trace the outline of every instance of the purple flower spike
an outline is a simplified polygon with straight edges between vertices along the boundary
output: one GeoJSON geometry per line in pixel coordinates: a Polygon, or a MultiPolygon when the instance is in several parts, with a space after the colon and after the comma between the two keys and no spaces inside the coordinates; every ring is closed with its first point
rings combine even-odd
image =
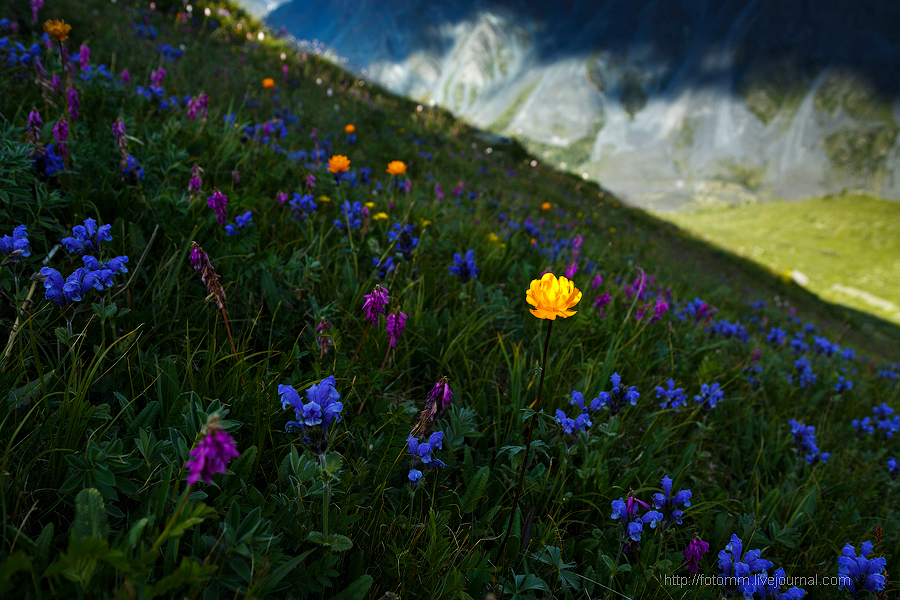
{"type": "Polygon", "coordinates": [[[221,226],[225,225],[228,219],[226,207],[228,203],[227,198],[221,191],[215,190],[214,194],[207,198],[209,208],[212,208],[216,215],[218,224],[221,226]]]}
{"type": "Polygon", "coordinates": [[[698,536],[695,535],[687,547],[683,552],[685,559],[685,564],[688,568],[690,574],[696,574],[699,569],[699,562],[704,554],[708,552],[709,548],[709,544],[701,540],[698,536]]]}
{"type": "Polygon", "coordinates": [[[390,348],[395,348],[399,339],[405,328],[405,324],[408,316],[395,308],[395,311],[386,317],[386,330],[388,335],[390,348]]]}
{"type": "Polygon", "coordinates": [[[212,478],[214,474],[226,472],[228,462],[239,456],[235,442],[232,437],[217,425],[218,418],[213,414],[205,427],[206,433],[195,448],[190,452],[190,457],[185,466],[189,469],[188,484],[192,485],[201,479],[208,484],[212,484],[212,478]]]}
{"type": "Polygon", "coordinates": [[[377,325],[378,321],[378,316],[385,313],[385,310],[390,300],[390,298],[387,290],[377,284],[371,293],[364,296],[365,300],[363,307],[365,315],[372,325],[377,325]]]}

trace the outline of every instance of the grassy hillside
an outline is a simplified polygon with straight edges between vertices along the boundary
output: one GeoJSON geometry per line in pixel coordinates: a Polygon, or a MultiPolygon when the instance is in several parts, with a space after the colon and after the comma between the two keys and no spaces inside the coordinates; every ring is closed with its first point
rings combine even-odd
{"type": "Polygon", "coordinates": [[[793,202],[776,202],[665,216],[692,233],[721,247],[759,262],[776,272],[810,280],[803,285],[826,300],[872,313],[895,322],[900,321],[900,204],[861,194],[846,194],[793,202]]]}
{"type": "Polygon", "coordinates": [[[36,8],[19,1],[0,14],[3,93],[0,97],[0,329],[8,333],[0,361],[0,396],[8,401],[0,423],[1,596],[20,598],[601,598],[698,598],[799,596],[840,599],[841,553],[863,552],[872,590],[895,594],[900,520],[895,490],[900,332],[892,324],[828,303],[759,266],[710,246],[649,215],[627,208],[599,187],[547,169],[517,145],[500,146],[447,114],[392,96],[311,55],[299,54],[230,4],[87,0],[36,8]],[[746,571],[817,579],[760,587],[760,581],[713,579],[746,571]],[[546,271],[567,289],[560,299],[539,286],[546,271]]]}

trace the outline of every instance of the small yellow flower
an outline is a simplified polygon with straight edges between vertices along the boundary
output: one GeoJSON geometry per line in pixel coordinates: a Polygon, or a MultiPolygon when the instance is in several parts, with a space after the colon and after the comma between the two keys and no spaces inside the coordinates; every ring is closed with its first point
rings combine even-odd
{"type": "Polygon", "coordinates": [[[274,79],[270,78],[264,78],[262,81],[262,87],[265,89],[269,89],[275,87],[275,84],[274,79]]]}
{"type": "Polygon", "coordinates": [[[430,220],[422,219],[420,221],[420,225],[423,229],[424,228],[431,224],[431,222],[430,220]]]}
{"type": "Polygon", "coordinates": [[[388,217],[387,213],[383,212],[378,212],[372,216],[372,220],[383,220],[388,219],[388,217]]]}
{"type": "Polygon", "coordinates": [[[386,172],[394,176],[404,175],[406,172],[406,165],[401,161],[391,161],[388,165],[386,172]]]}
{"type": "Polygon", "coordinates": [[[355,125],[351,124],[347,124],[344,129],[347,134],[351,134],[355,132],[355,125]]]}
{"type": "Polygon", "coordinates": [[[493,242],[497,242],[500,239],[495,232],[491,232],[488,237],[489,241],[493,242]]]}
{"type": "Polygon", "coordinates": [[[533,247],[534,246],[538,243],[537,242],[536,238],[531,238],[530,243],[533,247]]]}
{"type": "Polygon", "coordinates": [[[544,211],[550,210],[552,206],[550,202],[545,202],[541,205],[541,209],[544,211]]]}
{"type": "Polygon", "coordinates": [[[322,202],[331,202],[331,201],[330,197],[323,195],[322,195],[318,197],[318,200],[322,202]]]}
{"type": "Polygon", "coordinates": [[[573,282],[563,276],[558,278],[551,273],[545,273],[541,279],[532,281],[529,289],[526,293],[526,301],[536,308],[529,310],[535,317],[545,319],[554,320],[558,317],[566,318],[577,313],[570,309],[582,299],[582,292],[575,287],[573,282]]]}
{"type": "Polygon", "coordinates": [[[368,202],[366,202],[365,205],[368,208],[373,208],[375,207],[375,203],[370,201],[368,202]]]}
{"type": "Polygon", "coordinates": [[[68,35],[71,30],[72,26],[66,23],[62,20],[49,20],[44,23],[44,31],[54,38],[61,42],[68,40],[68,35]]]}
{"type": "Polygon", "coordinates": [[[610,227],[609,230],[609,232],[614,234],[616,232],[616,228],[614,227],[610,227]]]}
{"type": "Polygon", "coordinates": [[[348,171],[349,169],[350,161],[347,156],[339,155],[334,155],[329,160],[327,170],[335,174],[348,171]]]}

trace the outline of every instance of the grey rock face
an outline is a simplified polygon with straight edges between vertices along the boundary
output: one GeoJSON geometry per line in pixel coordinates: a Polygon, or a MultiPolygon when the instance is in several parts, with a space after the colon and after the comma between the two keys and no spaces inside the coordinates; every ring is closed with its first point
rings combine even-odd
{"type": "Polygon", "coordinates": [[[666,210],[691,202],[747,202],[776,197],[793,198],[859,188],[900,200],[900,26],[900,3],[874,0],[588,0],[495,0],[483,2],[405,0],[387,4],[365,0],[295,0],[279,5],[266,16],[271,27],[285,27],[298,38],[318,41],[349,61],[347,65],[398,93],[444,106],[478,126],[519,139],[545,160],[594,178],[633,203],[666,210]]]}

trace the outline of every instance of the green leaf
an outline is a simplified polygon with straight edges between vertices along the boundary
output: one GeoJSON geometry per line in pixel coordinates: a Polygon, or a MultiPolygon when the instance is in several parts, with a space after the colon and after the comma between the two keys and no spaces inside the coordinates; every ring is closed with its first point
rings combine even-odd
{"type": "Polygon", "coordinates": [[[148,518],[141,518],[133,525],[126,535],[121,547],[126,551],[130,551],[134,549],[141,538],[149,523],[148,518]]]}
{"type": "Polygon", "coordinates": [[[343,464],[343,458],[338,452],[330,452],[325,459],[325,467],[328,474],[332,476],[337,476],[343,464]]]}
{"type": "Polygon", "coordinates": [[[374,579],[368,575],[362,575],[346,588],[336,595],[332,596],[332,600],[362,600],[371,587],[374,579]]]}
{"type": "Polygon", "coordinates": [[[330,534],[327,540],[320,531],[314,531],[309,534],[307,540],[310,542],[325,546],[329,546],[333,551],[342,552],[352,548],[352,540],[346,536],[335,534],[330,534]]]}
{"type": "Polygon", "coordinates": [[[491,471],[487,465],[481,468],[475,475],[467,488],[460,502],[463,513],[468,514],[474,511],[479,506],[479,501],[483,495],[491,471]]]}
{"type": "Polygon", "coordinates": [[[55,370],[45,373],[43,377],[30,382],[19,388],[9,391],[8,396],[8,409],[10,411],[28,406],[32,402],[39,396],[43,387],[55,374],[55,370]]]}
{"type": "Polygon", "coordinates": [[[70,541],[77,542],[88,537],[94,537],[103,541],[107,540],[109,528],[103,499],[99,491],[93,488],[88,488],[81,491],[76,497],[75,518],[70,535],[70,541]]]}
{"type": "Polygon", "coordinates": [[[4,595],[14,590],[17,585],[12,581],[13,576],[16,572],[30,570],[31,563],[25,551],[19,550],[8,557],[6,561],[0,567],[0,595],[4,595]]]}

